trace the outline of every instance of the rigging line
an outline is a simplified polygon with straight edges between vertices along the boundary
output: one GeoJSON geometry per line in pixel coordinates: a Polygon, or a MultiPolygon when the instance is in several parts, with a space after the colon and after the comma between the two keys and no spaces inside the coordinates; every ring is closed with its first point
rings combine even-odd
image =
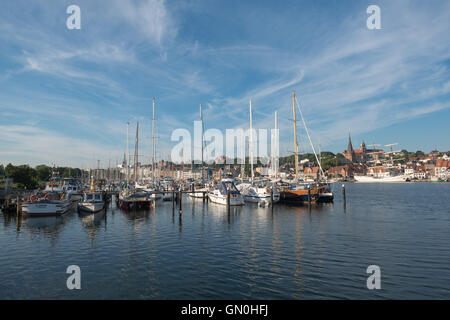
{"type": "Polygon", "coordinates": [[[312,142],[310,135],[309,136],[309,131],[307,127],[298,101],[297,98],[295,98],[300,115],[305,128],[305,130],[311,146],[313,150],[315,157],[320,169],[322,175],[324,176],[324,173],[321,165],[317,156],[316,151],[312,142]]]}

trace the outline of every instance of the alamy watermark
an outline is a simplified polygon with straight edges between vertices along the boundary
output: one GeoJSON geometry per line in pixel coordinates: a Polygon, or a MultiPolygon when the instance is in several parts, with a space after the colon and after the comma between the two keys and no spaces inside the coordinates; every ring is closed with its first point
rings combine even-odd
{"type": "Polygon", "coordinates": [[[75,5],[71,5],[67,7],[66,12],[66,13],[71,15],[66,19],[66,25],[69,30],[77,29],[81,29],[81,10],[79,6],[75,5]]]}
{"type": "Polygon", "coordinates": [[[377,289],[381,289],[381,271],[379,266],[375,265],[371,265],[367,267],[366,272],[367,274],[371,274],[367,279],[366,284],[368,289],[370,290],[377,289]]]}
{"type": "Polygon", "coordinates": [[[279,156],[279,129],[245,129],[240,128],[234,129],[226,129],[224,134],[220,129],[209,129],[203,132],[201,121],[194,121],[194,136],[192,137],[191,133],[188,129],[179,128],[174,130],[171,135],[171,141],[179,142],[171,149],[171,160],[176,163],[191,163],[200,164],[202,160],[202,149],[203,151],[203,161],[207,163],[245,164],[246,157],[253,158],[253,164],[257,163],[258,160],[265,165],[269,163],[271,158],[279,156]]]}
{"type": "Polygon", "coordinates": [[[67,267],[66,272],[67,274],[71,274],[68,278],[66,282],[66,285],[69,290],[77,289],[80,290],[81,288],[81,270],[79,266],[75,265],[71,265],[67,267]]]}

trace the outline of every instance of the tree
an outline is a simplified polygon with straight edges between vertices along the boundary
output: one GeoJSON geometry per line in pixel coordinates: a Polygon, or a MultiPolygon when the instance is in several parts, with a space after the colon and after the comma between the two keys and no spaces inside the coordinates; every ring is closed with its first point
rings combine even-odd
{"type": "Polygon", "coordinates": [[[5,170],[3,165],[0,165],[0,177],[4,177],[5,173],[5,170]]]}
{"type": "Polygon", "coordinates": [[[14,183],[17,183],[20,188],[33,189],[37,187],[36,174],[36,170],[32,168],[27,165],[13,166],[12,164],[8,164],[5,170],[7,176],[13,179],[14,183]]]}
{"type": "Polygon", "coordinates": [[[419,151],[416,151],[415,155],[416,157],[425,156],[425,153],[423,151],[417,150],[419,151]]]}
{"type": "Polygon", "coordinates": [[[37,180],[40,181],[48,181],[50,177],[51,173],[51,168],[45,165],[38,165],[36,168],[37,180]]]}

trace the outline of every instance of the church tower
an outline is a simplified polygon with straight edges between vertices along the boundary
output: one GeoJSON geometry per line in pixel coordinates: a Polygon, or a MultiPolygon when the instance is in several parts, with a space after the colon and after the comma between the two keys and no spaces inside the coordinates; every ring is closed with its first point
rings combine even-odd
{"type": "Polygon", "coordinates": [[[351,162],[351,163],[355,162],[355,153],[353,148],[352,145],[350,133],[349,132],[349,137],[347,150],[346,150],[345,154],[345,158],[351,162]]]}

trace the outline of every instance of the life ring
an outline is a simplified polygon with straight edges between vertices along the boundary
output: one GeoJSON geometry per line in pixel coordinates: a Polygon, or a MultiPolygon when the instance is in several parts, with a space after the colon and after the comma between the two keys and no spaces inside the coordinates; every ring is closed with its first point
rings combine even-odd
{"type": "Polygon", "coordinates": [[[51,201],[53,197],[52,194],[47,194],[44,196],[44,200],[49,201],[51,201]]]}
{"type": "Polygon", "coordinates": [[[32,203],[37,201],[39,199],[37,195],[33,194],[35,195],[31,195],[29,199],[32,203]]]}

